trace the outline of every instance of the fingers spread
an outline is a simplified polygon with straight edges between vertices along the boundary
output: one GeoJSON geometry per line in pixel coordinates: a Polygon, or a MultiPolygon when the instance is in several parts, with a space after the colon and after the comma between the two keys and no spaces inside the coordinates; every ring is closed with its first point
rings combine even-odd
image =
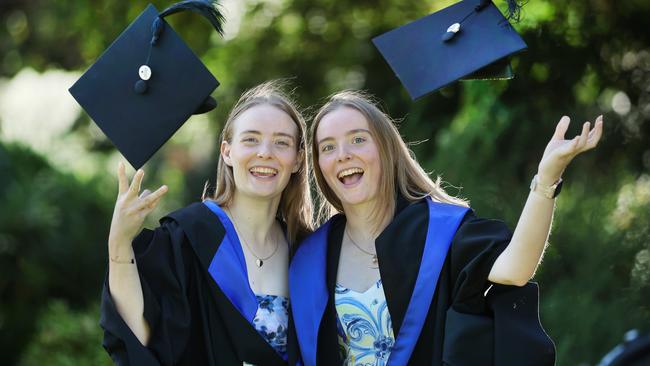
{"type": "Polygon", "coordinates": [[[590,131],[589,136],[586,147],[586,149],[590,149],[595,147],[598,143],[602,135],[603,129],[603,119],[601,114],[596,120],[594,128],[590,131]]]}
{"type": "Polygon", "coordinates": [[[140,195],[139,198],[142,199],[146,198],[148,196],[152,193],[150,190],[146,189],[144,189],[140,195]]]}
{"type": "Polygon", "coordinates": [[[159,189],[143,198],[139,204],[137,210],[147,209],[153,209],[162,196],[168,191],[167,185],[162,185],[159,189]]]}
{"type": "Polygon", "coordinates": [[[168,187],[165,185],[163,185],[154,192],[147,197],[146,197],[145,201],[147,201],[151,202],[157,200],[161,197],[168,191],[168,187]]]}
{"type": "Polygon", "coordinates": [[[565,145],[567,147],[562,152],[563,157],[564,156],[570,156],[575,155],[575,154],[578,149],[579,144],[580,140],[580,136],[576,136],[565,145]]]}
{"type": "Polygon", "coordinates": [[[570,118],[567,116],[563,116],[557,124],[555,132],[553,136],[553,139],[564,139],[565,134],[568,128],[570,122],[570,118]]]}
{"type": "Polygon", "coordinates": [[[139,214],[143,214],[145,216],[149,214],[152,210],[156,208],[162,197],[158,197],[158,198],[145,204],[144,202],[139,208],[139,214]]]}
{"type": "Polygon", "coordinates": [[[139,191],[140,191],[142,180],[144,175],[144,171],[141,169],[139,169],[134,176],[134,177],[129,190],[129,194],[132,196],[137,196],[139,191]]]}
{"type": "Polygon", "coordinates": [[[121,194],[127,191],[128,187],[128,181],[126,177],[124,163],[120,161],[118,164],[118,168],[117,172],[118,178],[118,193],[121,194]]]}
{"type": "Polygon", "coordinates": [[[578,138],[578,143],[576,147],[578,150],[582,150],[585,146],[587,142],[590,128],[590,122],[585,122],[583,125],[582,131],[578,138]]]}

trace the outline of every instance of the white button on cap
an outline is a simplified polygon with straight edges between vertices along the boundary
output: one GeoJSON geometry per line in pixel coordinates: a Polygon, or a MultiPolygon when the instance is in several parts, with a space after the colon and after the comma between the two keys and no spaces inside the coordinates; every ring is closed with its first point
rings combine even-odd
{"type": "Polygon", "coordinates": [[[145,81],[150,79],[152,71],[151,71],[150,67],[146,65],[142,65],[139,69],[139,75],[142,80],[146,80],[145,81]]]}
{"type": "Polygon", "coordinates": [[[459,23],[455,23],[448,27],[447,32],[457,33],[460,29],[461,25],[459,23]]]}

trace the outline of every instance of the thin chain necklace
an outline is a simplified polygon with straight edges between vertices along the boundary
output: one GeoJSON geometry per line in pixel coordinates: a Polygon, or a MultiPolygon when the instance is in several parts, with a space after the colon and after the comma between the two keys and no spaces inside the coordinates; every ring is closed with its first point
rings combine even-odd
{"type": "Polygon", "coordinates": [[[241,240],[249,251],[256,259],[256,264],[258,268],[262,267],[265,261],[271,258],[276,252],[279,246],[279,242],[277,242],[275,247],[273,251],[269,256],[265,257],[264,258],[257,255],[255,253],[248,244],[246,240],[244,240],[242,233],[237,226],[235,219],[231,212],[227,207],[226,209],[228,213],[231,218],[237,232],[240,233],[241,239],[241,240]]]}
{"type": "Polygon", "coordinates": [[[353,240],[346,227],[344,231],[346,235],[351,242],[359,251],[372,257],[372,262],[374,266],[369,267],[373,269],[379,268],[378,265],[378,260],[377,255],[378,254],[367,251],[362,248],[353,240]]]}

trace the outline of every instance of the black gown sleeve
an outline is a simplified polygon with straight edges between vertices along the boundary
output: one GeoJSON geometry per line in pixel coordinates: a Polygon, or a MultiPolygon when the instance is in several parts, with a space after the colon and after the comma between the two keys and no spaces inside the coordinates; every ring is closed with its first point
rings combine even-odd
{"type": "Polygon", "coordinates": [[[553,343],[542,327],[539,320],[537,284],[529,283],[522,287],[492,284],[487,279],[493,264],[509,243],[512,235],[510,231],[502,221],[478,218],[471,212],[460,226],[453,240],[450,253],[453,287],[451,306],[446,313],[443,349],[443,364],[455,366],[490,365],[508,366],[529,365],[549,366],[554,364],[555,351],[553,343]],[[493,286],[485,296],[486,290],[493,286]]]}
{"type": "Polygon", "coordinates": [[[144,316],[150,327],[150,339],[147,347],[141,344],[119,314],[111,296],[107,277],[103,287],[100,324],[104,330],[103,346],[117,365],[172,365],[177,363],[183,356],[190,334],[190,306],[186,293],[188,278],[189,256],[185,249],[190,245],[184,245],[185,237],[183,232],[173,220],[167,220],[154,230],[145,229],[134,239],[133,243],[144,299],[144,316]]]}
{"type": "Polygon", "coordinates": [[[479,218],[470,212],[463,221],[453,239],[450,251],[453,287],[452,298],[453,307],[457,310],[466,313],[482,313],[485,309],[485,303],[484,294],[491,284],[488,280],[488,276],[495,261],[508,245],[512,236],[511,232],[503,221],[479,218]]]}

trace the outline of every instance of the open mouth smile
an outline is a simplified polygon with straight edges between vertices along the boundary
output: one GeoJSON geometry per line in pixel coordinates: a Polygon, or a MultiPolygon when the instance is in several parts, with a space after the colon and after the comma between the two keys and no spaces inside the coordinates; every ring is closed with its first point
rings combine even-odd
{"type": "Polygon", "coordinates": [[[271,178],[275,177],[278,173],[278,170],[273,168],[267,167],[256,166],[251,168],[250,167],[249,171],[252,175],[258,178],[271,178]]]}
{"type": "Polygon", "coordinates": [[[355,185],[360,182],[364,174],[364,170],[360,168],[354,167],[356,168],[349,168],[341,171],[337,174],[337,178],[343,185],[347,186],[351,186],[355,185]]]}

